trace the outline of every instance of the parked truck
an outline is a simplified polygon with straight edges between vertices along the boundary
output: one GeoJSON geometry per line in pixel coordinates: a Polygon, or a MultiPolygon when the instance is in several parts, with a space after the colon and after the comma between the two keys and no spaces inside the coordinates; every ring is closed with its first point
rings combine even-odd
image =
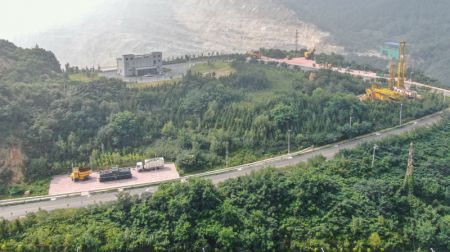
{"type": "Polygon", "coordinates": [[[72,180],[76,182],[80,180],[83,181],[88,179],[91,173],[92,173],[91,168],[85,167],[73,167],[70,176],[72,180]]]}
{"type": "Polygon", "coordinates": [[[138,162],[136,165],[137,170],[138,172],[149,171],[157,170],[163,168],[165,163],[163,156],[158,158],[147,159],[143,162],[138,162]]]}
{"type": "Polygon", "coordinates": [[[113,167],[112,169],[99,172],[99,181],[102,182],[111,181],[115,180],[128,179],[132,178],[132,176],[130,168],[123,168],[113,167]]]}

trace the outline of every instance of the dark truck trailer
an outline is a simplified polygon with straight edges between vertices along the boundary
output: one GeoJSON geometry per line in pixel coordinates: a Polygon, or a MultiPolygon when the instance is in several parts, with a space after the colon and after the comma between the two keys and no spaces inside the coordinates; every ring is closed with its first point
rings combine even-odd
{"type": "Polygon", "coordinates": [[[109,170],[101,171],[100,170],[99,177],[99,181],[102,182],[118,180],[124,179],[128,179],[132,178],[132,176],[130,168],[117,168],[115,167],[109,170]]]}

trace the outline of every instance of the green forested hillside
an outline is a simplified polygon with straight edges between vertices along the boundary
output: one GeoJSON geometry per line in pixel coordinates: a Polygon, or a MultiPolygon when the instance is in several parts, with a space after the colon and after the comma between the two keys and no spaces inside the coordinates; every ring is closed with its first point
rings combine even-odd
{"type": "Polygon", "coordinates": [[[53,53],[37,47],[30,49],[23,49],[5,40],[0,39],[0,80],[4,82],[30,82],[54,78],[56,74],[61,72],[60,65],[58,61],[53,53]]]}
{"type": "Polygon", "coordinates": [[[310,1],[306,0],[281,0],[288,6],[298,13],[299,18],[313,23],[331,34],[333,39],[339,44],[344,46],[348,52],[363,52],[370,49],[376,49],[388,41],[399,41],[404,38],[408,43],[408,51],[412,56],[411,61],[415,69],[421,69],[439,79],[448,86],[450,82],[446,81],[450,76],[449,64],[450,66],[450,48],[448,44],[450,37],[450,17],[448,13],[450,2],[445,0],[430,1],[412,0],[398,0],[394,1],[384,0],[373,1],[369,0],[343,0],[339,1],[333,0],[310,1]]]}
{"type": "MultiPolygon", "coordinates": [[[[358,98],[369,84],[359,79],[325,70],[318,72],[313,80],[309,80],[309,73],[290,69],[285,66],[263,65],[236,60],[231,66],[235,71],[231,76],[219,78],[189,74],[178,83],[140,90],[127,88],[126,84],[118,80],[96,79],[89,83],[70,81],[61,74],[52,79],[23,83],[6,80],[0,81],[0,140],[7,145],[20,146],[25,155],[23,168],[24,180],[28,183],[47,178],[55,174],[68,173],[72,165],[89,165],[95,168],[105,168],[114,165],[132,165],[144,157],[163,156],[168,160],[176,162],[181,173],[188,173],[224,166],[227,144],[230,152],[229,165],[236,165],[272,155],[286,152],[288,129],[292,131],[292,150],[333,142],[398,124],[400,104],[375,102],[361,103],[358,98]]],[[[441,96],[424,94],[423,99],[415,101],[404,101],[403,120],[407,121],[441,109],[446,106],[441,96]]],[[[0,195],[20,195],[25,189],[7,186],[11,173],[0,173],[0,195]]],[[[36,69],[46,72],[48,66],[36,69]]]]}
{"type": "Polygon", "coordinates": [[[334,159],[326,161],[319,156],[308,163],[282,170],[265,170],[245,177],[229,180],[215,187],[208,181],[200,180],[164,185],[153,196],[140,199],[122,195],[117,203],[76,210],[60,210],[50,213],[40,212],[19,220],[0,222],[0,249],[5,251],[12,250],[40,251],[44,250],[61,251],[202,251],[322,251],[415,251],[450,251],[450,176],[449,172],[450,154],[448,146],[450,139],[450,117],[439,125],[377,143],[379,147],[373,168],[371,162],[372,145],[363,145],[352,151],[344,151],[334,159]],[[415,143],[413,180],[407,180],[413,184],[404,184],[409,142],[415,143]]]}

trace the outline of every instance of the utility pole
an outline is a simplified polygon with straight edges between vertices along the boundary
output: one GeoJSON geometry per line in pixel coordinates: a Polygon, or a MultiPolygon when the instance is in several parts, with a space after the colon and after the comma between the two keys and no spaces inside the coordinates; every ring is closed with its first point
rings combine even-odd
{"type": "Polygon", "coordinates": [[[298,50],[298,29],[296,29],[295,42],[295,51],[297,54],[298,50]]]}
{"type": "Polygon", "coordinates": [[[408,158],[407,168],[404,181],[404,188],[408,191],[408,195],[412,197],[414,193],[413,176],[414,169],[413,165],[414,145],[412,142],[410,144],[408,158]]]}
{"type": "Polygon", "coordinates": [[[226,147],[225,145],[226,151],[226,158],[225,156],[226,162],[226,167],[228,167],[228,163],[229,149],[229,142],[227,139],[226,143],[226,147]]]}
{"type": "Polygon", "coordinates": [[[413,162],[414,148],[414,144],[411,142],[410,144],[408,157],[407,170],[405,176],[405,183],[409,182],[407,181],[413,178],[413,162]]]}
{"type": "Polygon", "coordinates": [[[66,95],[66,78],[64,78],[64,95],[66,95]]]}
{"type": "Polygon", "coordinates": [[[288,133],[288,155],[290,155],[290,141],[291,135],[291,131],[289,128],[288,133]]]}
{"type": "Polygon", "coordinates": [[[400,106],[401,104],[400,109],[400,113],[399,118],[400,116],[399,120],[400,122],[400,126],[402,126],[402,115],[403,105],[401,102],[400,106]]]}
{"type": "Polygon", "coordinates": [[[374,144],[373,149],[372,161],[371,168],[372,168],[374,167],[375,155],[376,150],[380,147],[376,144],[374,144]]]}
{"type": "Polygon", "coordinates": [[[352,126],[352,118],[353,108],[351,108],[350,115],[349,123],[350,125],[350,129],[352,126]]]}

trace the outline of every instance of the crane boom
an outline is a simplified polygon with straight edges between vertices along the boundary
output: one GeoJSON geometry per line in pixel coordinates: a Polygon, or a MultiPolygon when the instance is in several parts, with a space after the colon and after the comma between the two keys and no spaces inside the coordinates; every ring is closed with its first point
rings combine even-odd
{"type": "Polygon", "coordinates": [[[399,52],[398,67],[398,71],[397,88],[403,89],[405,88],[406,72],[406,43],[405,41],[401,41],[400,44],[399,52]]]}

